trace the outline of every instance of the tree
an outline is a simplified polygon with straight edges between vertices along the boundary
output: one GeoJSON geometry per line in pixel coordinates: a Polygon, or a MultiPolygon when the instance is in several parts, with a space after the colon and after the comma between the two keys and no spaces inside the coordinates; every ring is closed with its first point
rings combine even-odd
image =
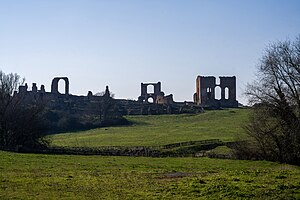
{"type": "Polygon", "coordinates": [[[101,98],[98,105],[98,110],[100,121],[106,123],[110,123],[109,121],[116,118],[120,117],[120,114],[116,111],[115,106],[116,103],[114,99],[114,94],[111,93],[108,86],[106,86],[106,90],[102,92],[96,93],[95,97],[96,96],[102,97],[101,98]]]}
{"type": "Polygon", "coordinates": [[[0,147],[10,149],[21,146],[32,148],[43,145],[47,143],[42,137],[43,136],[44,128],[42,118],[44,107],[42,104],[35,102],[24,102],[24,96],[14,94],[18,87],[24,83],[24,79],[23,79],[17,74],[9,73],[11,74],[6,74],[0,71],[0,147]]]}
{"type": "Polygon", "coordinates": [[[257,78],[252,84],[248,84],[246,94],[249,98],[249,102],[253,105],[252,114],[249,122],[245,128],[251,140],[243,144],[239,150],[243,149],[244,155],[250,155],[260,159],[264,159],[295,164],[300,164],[300,36],[293,41],[280,41],[272,44],[267,47],[258,67],[257,78]]]}

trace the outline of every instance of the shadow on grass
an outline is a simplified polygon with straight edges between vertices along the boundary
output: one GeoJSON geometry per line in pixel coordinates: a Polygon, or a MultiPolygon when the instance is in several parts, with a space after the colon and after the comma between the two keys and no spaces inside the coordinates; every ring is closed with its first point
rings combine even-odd
{"type": "Polygon", "coordinates": [[[67,133],[71,133],[69,132],[75,133],[83,131],[86,131],[98,128],[117,127],[123,127],[132,126],[133,124],[134,123],[130,121],[123,117],[121,118],[111,120],[107,120],[95,123],[84,123],[76,121],[77,122],[72,123],[68,123],[64,124],[61,126],[49,126],[48,130],[45,135],[60,134],[67,133]]]}

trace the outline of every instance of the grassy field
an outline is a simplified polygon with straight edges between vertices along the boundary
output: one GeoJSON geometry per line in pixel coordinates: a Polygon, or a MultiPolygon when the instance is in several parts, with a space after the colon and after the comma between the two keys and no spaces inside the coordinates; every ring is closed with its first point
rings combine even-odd
{"type": "Polygon", "coordinates": [[[237,199],[300,199],[300,167],[261,161],[244,161],[201,158],[169,158],[123,157],[79,156],[28,154],[19,154],[0,151],[0,199],[237,199]]]}
{"type": "MultiPolygon", "coordinates": [[[[248,161],[189,157],[181,158],[122,157],[65,155],[23,154],[0,151],[0,199],[300,199],[300,167],[263,161],[248,161]]],[[[153,146],[188,141],[212,139],[219,139],[223,141],[234,141],[237,135],[241,137],[245,135],[241,127],[247,119],[248,110],[240,109],[229,109],[231,110],[211,111],[197,115],[132,116],[127,118],[135,124],[130,126],[103,128],[83,132],[60,134],[50,136],[53,141],[52,145],[73,147],[80,146],[84,147],[111,146],[153,146]]],[[[230,149],[220,146],[210,152],[217,153],[225,153],[230,149]]]]}
{"type": "Polygon", "coordinates": [[[250,111],[246,109],[228,109],[230,110],[210,111],[196,115],[190,115],[186,114],[180,115],[160,115],[138,116],[129,116],[126,118],[134,123],[130,126],[118,127],[100,128],[82,132],[58,134],[51,136],[52,144],[54,146],[93,147],[102,146],[154,146],[180,142],[211,139],[219,139],[225,142],[235,140],[237,136],[244,136],[244,131],[241,127],[247,119],[247,113],[250,111]]]}

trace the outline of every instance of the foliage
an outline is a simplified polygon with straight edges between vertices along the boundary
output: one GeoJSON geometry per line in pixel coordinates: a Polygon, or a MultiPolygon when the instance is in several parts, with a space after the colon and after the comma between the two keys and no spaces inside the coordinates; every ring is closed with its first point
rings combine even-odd
{"type": "Polygon", "coordinates": [[[43,112],[43,105],[32,102],[32,103],[25,105],[22,100],[23,100],[22,96],[14,95],[14,91],[16,91],[19,86],[24,83],[24,79],[22,80],[19,75],[15,74],[5,74],[0,70],[0,146],[3,148],[14,148],[20,146],[34,147],[46,144],[46,140],[42,139],[43,127],[42,120],[41,116],[43,112]]]}
{"type": "Polygon", "coordinates": [[[56,104],[48,105],[45,114],[45,119],[49,127],[49,134],[66,132],[75,131],[80,131],[104,127],[120,125],[128,125],[128,122],[118,111],[115,106],[115,101],[111,97],[105,96],[100,96],[102,97],[90,104],[86,104],[82,103],[84,107],[80,109],[76,108],[76,103],[70,99],[66,101],[60,102],[56,102],[56,104]],[[84,112],[80,111],[84,110],[84,112]]]}
{"type": "Polygon", "coordinates": [[[0,151],[0,199],[300,199],[300,167],[263,161],[245,161],[202,158],[162,158],[128,157],[82,156],[69,156],[34,154],[19,154],[0,151]]]}
{"type": "Polygon", "coordinates": [[[235,140],[236,135],[245,136],[242,126],[248,118],[248,109],[227,109],[229,110],[208,111],[204,113],[198,114],[163,115],[135,116],[129,116],[125,117],[134,125],[126,126],[101,128],[80,132],[51,135],[52,143],[53,146],[86,147],[113,146],[155,146],[181,142],[214,139],[219,139],[225,142],[235,140]]]}
{"type": "Polygon", "coordinates": [[[246,127],[247,132],[252,140],[240,147],[245,153],[245,146],[249,150],[248,155],[252,155],[257,158],[296,164],[300,164],[300,36],[294,42],[288,41],[274,43],[267,48],[265,54],[262,58],[261,63],[258,69],[257,79],[253,84],[249,84],[246,93],[249,97],[251,103],[255,105],[253,109],[253,113],[249,123],[246,127]]]}

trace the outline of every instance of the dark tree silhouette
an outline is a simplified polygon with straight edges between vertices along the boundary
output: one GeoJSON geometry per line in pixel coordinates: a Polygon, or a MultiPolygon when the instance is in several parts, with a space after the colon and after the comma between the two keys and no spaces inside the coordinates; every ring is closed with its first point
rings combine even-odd
{"type": "Polygon", "coordinates": [[[115,96],[109,90],[108,86],[106,86],[106,90],[103,92],[98,93],[95,95],[102,97],[98,105],[98,112],[100,121],[103,126],[107,126],[117,124],[122,124],[126,122],[127,124],[127,120],[125,120],[119,112],[117,107],[115,99],[113,97],[115,96]]]}
{"type": "Polygon", "coordinates": [[[39,103],[33,102],[29,102],[25,104],[22,96],[18,95],[14,95],[14,91],[16,91],[20,85],[24,84],[24,80],[17,74],[9,73],[11,74],[6,74],[0,71],[0,147],[5,148],[11,149],[17,147],[24,147],[33,148],[48,144],[46,140],[42,138],[44,130],[42,122],[42,117],[44,106],[39,103]]]}
{"type": "Polygon", "coordinates": [[[265,53],[260,62],[257,73],[257,80],[247,86],[246,94],[249,98],[250,102],[253,106],[252,112],[249,123],[246,127],[247,132],[251,140],[245,143],[239,148],[240,156],[246,156],[300,165],[300,36],[294,41],[280,41],[272,44],[266,49],[265,53]]]}

